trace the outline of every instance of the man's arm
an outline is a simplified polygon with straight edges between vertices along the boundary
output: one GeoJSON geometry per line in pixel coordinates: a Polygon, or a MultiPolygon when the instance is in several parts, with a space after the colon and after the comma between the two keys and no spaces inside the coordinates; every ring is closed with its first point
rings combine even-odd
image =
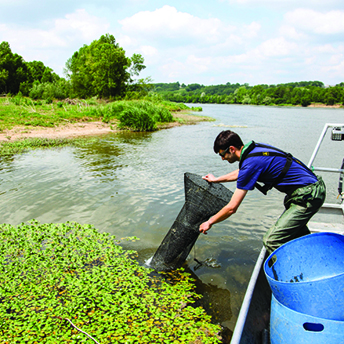
{"type": "Polygon", "coordinates": [[[226,182],[236,181],[238,179],[239,169],[236,170],[231,172],[227,174],[216,178],[213,174],[207,174],[206,176],[202,177],[206,181],[215,183],[226,182]]]}
{"type": "Polygon", "coordinates": [[[201,224],[199,229],[201,233],[207,234],[207,231],[211,228],[213,224],[220,222],[226,219],[235,213],[243,200],[247,193],[247,190],[240,189],[236,189],[229,203],[207,221],[201,224]]]}

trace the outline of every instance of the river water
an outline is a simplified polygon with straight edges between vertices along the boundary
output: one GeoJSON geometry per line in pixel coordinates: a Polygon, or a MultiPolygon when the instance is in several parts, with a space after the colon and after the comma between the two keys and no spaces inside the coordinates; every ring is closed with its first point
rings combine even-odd
{"type": "MultiPolygon", "coordinates": [[[[45,150],[36,150],[2,160],[0,167],[0,222],[16,225],[34,218],[43,223],[73,221],[92,224],[101,231],[109,232],[119,238],[135,235],[142,240],[125,246],[138,251],[140,260],[143,264],[153,255],[184,204],[183,178],[185,171],[203,175],[210,172],[216,175],[225,174],[237,168],[237,164],[230,165],[213,152],[213,141],[220,131],[229,129],[237,132],[245,142],[252,140],[271,144],[291,153],[307,164],[325,123],[344,123],[344,109],[290,108],[202,104],[204,115],[213,117],[215,121],[186,126],[182,126],[151,133],[122,133],[103,136],[99,141],[80,148],[69,147],[45,150]]],[[[228,220],[214,226],[207,235],[201,235],[187,261],[187,268],[196,280],[198,291],[204,295],[203,305],[213,316],[216,321],[233,330],[249,278],[262,245],[262,235],[276,220],[283,209],[283,195],[272,189],[267,197],[255,190],[248,194],[236,214],[228,220]],[[200,267],[194,259],[205,263],[200,267]]],[[[332,142],[327,136],[316,160],[316,165],[340,168],[344,153],[343,142],[332,142]]],[[[324,174],[328,190],[327,202],[336,202],[338,176],[331,177],[324,174]]],[[[227,187],[234,191],[236,183],[227,183],[227,187]]]]}

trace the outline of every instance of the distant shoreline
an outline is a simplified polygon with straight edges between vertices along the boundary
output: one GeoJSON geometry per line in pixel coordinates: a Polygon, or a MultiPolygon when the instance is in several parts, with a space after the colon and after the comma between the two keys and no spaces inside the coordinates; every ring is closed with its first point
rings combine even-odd
{"type": "Polygon", "coordinates": [[[344,108],[344,105],[338,104],[332,105],[328,105],[321,103],[313,103],[309,105],[306,107],[311,107],[328,108],[344,108]]]}

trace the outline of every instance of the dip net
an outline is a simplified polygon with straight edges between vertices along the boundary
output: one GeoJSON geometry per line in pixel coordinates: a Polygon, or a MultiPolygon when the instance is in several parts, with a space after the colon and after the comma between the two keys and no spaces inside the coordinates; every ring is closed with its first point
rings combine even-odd
{"type": "Polygon", "coordinates": [[[157,250],[150,264],[155,269],[159,271],[166,271],[173,270],[179,267],[184,263],[196,241],[200,233],[199,228],[200,224],[206,221],[224,207],[230,200],[233,194],[232,192],[221,184],[214,183],[210,183],[204,180],[198,175],[190,173],[184,173],[184,180],[185,203],[170,229],[157,250]]]}

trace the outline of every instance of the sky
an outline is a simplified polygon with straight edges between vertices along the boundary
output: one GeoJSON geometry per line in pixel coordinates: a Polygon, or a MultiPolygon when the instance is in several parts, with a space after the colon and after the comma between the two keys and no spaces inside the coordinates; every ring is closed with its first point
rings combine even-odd
{"type": "Polygon", "coordinates": [[[253,85],[264,84],[275,84],[300,81],[321,81],[326,85],[334,85],[344,81],[344,0],[168,0],[58,0],[10,0],[0,0],[0,41],[9,42],[12,52],[22,56],[25,61],[41,61],[63,77],[66,61],[85,44],[89,44],[107,33],[112,34],[129,58],[135,53],[144,56],[146,68],[139,76],[143,78],[149,77],[156,83],[180,82],[187,85],[193,83],[212,85],[224,84],[228,82],[253,85]]]}

